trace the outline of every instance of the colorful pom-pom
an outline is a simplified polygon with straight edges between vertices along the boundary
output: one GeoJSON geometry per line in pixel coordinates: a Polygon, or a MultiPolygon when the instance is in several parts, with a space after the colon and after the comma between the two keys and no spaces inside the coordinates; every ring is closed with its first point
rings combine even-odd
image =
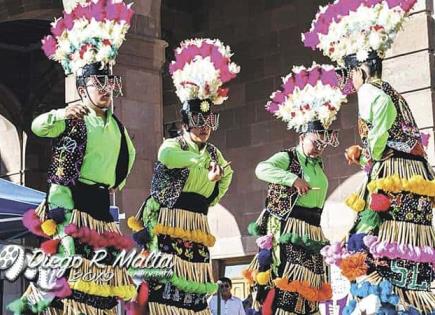
{"type": "Polygon", "coordinates": [[[357,212],[364,210],[365,205],[365,201],[356,194],[354,193],[345,199],[345,204],[352,209],[357,212]]]}
{"type": "Polygon", "coordinates": [[[56,253],[60,242],[62,240],[58,239],[51,239],[53,240],[48,240],[43,242],[41,245],[41,249],[47,254],[52,255],[56,253]]]}
{"type": "Polygon", "coordinates": [[[55,221],[52,219],[50,219],[45,221],[41,224],[41,228],[44,233],[49,236],[51,236],[55,234],[57,229],[57,225],[55,221]]]}
{"type": "Polygon", "coordinates": [[[259,272],[256,276],[256,280],[259,285],[264,285],[268,284],[269,280],[270,280],[271,272],[272,271],[268,270],[264,272],[259,272]]]}
{"type": "Polygon", "coordinates": [[[48,218],[51,219],[52,219],[58,224],[63,223],[65,220],[65,209],[63,208],[57,208],[49,210],[48,214],[48,218]]]}
{"type": "Polygon", "coordinates": [[[260,226],[255,222],[251,222],[248,226],[247,228],[248,232],[251,236],[259,236],[260,234],[260,226]]]}
{"type": "Polygon", "coordinates": [[[370,206],[371,210],[379,212],[383,212],[388,211],[391,205],[391,202],[389,197],[383,194],[379,193],[374,193],[372,194],[371,195],[371,201],[370,206]]]}
{"type": "Polygon", "coordinates": [[[132,216],[133,217],[129,217],[127,222],[128,226],[132,231],[137,232],[141,231],[144,227],[142,222],[139,221],[139,220],[132,216]]]}

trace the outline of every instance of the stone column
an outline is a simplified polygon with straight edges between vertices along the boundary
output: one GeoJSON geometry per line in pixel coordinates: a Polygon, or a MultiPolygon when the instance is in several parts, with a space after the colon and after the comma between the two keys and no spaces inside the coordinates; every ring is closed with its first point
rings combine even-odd
{"type": "Polygon", "coordinates": [[[115,111],[126,126],[136,148],[136,161],[128,180],[125,188],[116,194],[116,204],[120,207],[121,211],[126,213],[127,218],[135,213],[149,193],[152,171],[158,148],[162,141],[163,134],[162,93],[162,67],[164,63],[166,42],[160,40],[160,0],[142,0],[134,2],[134,8],[136,14],[133,19],[131,28],[126,41],[122,47],[114,71],[123,77],[123,88],[124,96],[115,101],[115,111]]]}

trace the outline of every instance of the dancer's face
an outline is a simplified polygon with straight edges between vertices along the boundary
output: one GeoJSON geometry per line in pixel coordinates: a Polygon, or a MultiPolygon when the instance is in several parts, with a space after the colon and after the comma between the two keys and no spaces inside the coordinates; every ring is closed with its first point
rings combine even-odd
{"type": "Polygon", "coordinates": [[[86,105],[92,107],[90,108],[96,107],[101,110],[105,111],[110,107],[112,103],[113,91],[112,89],[102,89],[98,82],[92,77],[91,77],[86,80],[86,87],[79,87],[79,92],[82,99],[86,105]]]}
{"type": "Polygon", "coordinates": [[[300,143],[302,147],[304,154],[309,157],[314,158],[318,157],[323,153],[324,149],[326,146],[324,141],[324,137],[323,133],[307,133],[300,135],[300,143]]]}
{"type": "Polygon", "coordinates": [[[94,78],[90,78],[87,82],[87,88],[88,94],[93,103],[94,104],[98,107],[102,109],[104,109],[109,108],[112,102],[113,92],[111,89],[101,90],[98,83],[94,78]]]}
{"type": "Polygon", "coordinates": [[[191,128],[190,130],[190,134],[192,141],[199,144],[203,144],[207,142],[211,134],[211,128],[206,126],[198,128],[191,128]]]}
{"type": "Polygon", "coordinates": [[[368,76],[367,75],[369,72],[369,70],[366,65],[365,66],[364,64],[359,67],[352,70],[351,69],[352,84],[357,92],[366,81],[368,76]]]}

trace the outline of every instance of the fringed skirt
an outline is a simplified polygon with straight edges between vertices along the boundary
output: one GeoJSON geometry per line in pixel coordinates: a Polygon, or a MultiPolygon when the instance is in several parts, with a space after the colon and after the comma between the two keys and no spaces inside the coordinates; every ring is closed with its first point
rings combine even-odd
{"type": "Polygon", "coordinates": [[[63,277],[51,284],[51,289],[39,286],[32,283],[20,299],[11,304],[9,308],[16,312],[18,307],[23,311],[18,314],[30,311],[52,315],[60,314],[67,315],[85,314],[90,315],[117,315],[116,308],[119,300],[131,301],[136,295],[136,289],[126,269],[113,265],[118,254],[122,250],[131,250],[134,246],[133,240],[124,236],[110,214],[109,193],[107,189],[96,185],[91,186],[79,183],[71,190],[76,210],[67,210],[58,208],[49,210],[45,203],[27,215],[25,224],[31,231],[39,235],[50,239],[42,243],[41,248],[47,255],[63,257],[81,256],[81,263],[67,269],[63,277]],[[100,256],[96,263],[91,263],[95,253],[99,249],[105,250],[106,254],[100,256]]]}
{"type": "Polygon", "coordinates": [[[320,228],[320,221],[321,209],[295,206],[287,220],[278,219],[270,214],[266,208],[256,222],[255,230],[260,237],[256,240],[260,250],[244,274],[245,278],[257,288],[257,309],[261,305],[263,310],[268,309],[271,314],[283,315],[298,314],[319,314],[318,302],[331,299],[332,291],[327,279],[327,274],[325,265],[319,251],[327,243],[320,228]]]}
{"type": "Polygon", "coordinates": [[[149,303],[150,315],[209,315],[207,297],[217,291],[217,286],[213,281],[211,261],[208,247],[213,246],[216,240],[210,231],[207,219],[207,215],[209,204],[203,196],[192,193],[182,193],[174,208],[161,208],[158,215],[158,219],[152,234],[157,240],[158,248],[160,252],[173,255],[173,274],[169,281],[161,281],[153,280],[149,281],[150,292],[149,303]]]}
{"type": "Polygon", "coordinates": [[[435,190],[434,172],[425,159],[401,153],[383,161],[375,163],[367,183],[362,187],[357,195],[363,208],[359,215],[358,221],[350,236],[345,250],[348,256],[339,264],[343,274],[351,280],[356,280],[354,284],[354,297],[358,303],[368,297],[361,288],[365,286],[377,286],[386,292],[378,297],[379,308],[392,308],[398,310],[408,309],[412,308],[422,314],[432,314],[435,310],[435,295],[431,290],[431,284],[435,278],[435,231],[432,224],[435,190]]]}

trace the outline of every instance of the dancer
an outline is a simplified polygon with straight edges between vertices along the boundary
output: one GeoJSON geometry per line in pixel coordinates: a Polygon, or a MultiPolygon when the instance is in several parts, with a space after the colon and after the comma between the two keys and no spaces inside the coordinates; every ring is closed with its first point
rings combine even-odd
{"type": "Polygon", "coordinates": [[[165,273],[166,279],[156,279],[156,273],[147,273],[139,272],[149,284],[149,307],[151,315],[194,314],[211,314],[207,308],[207,296],[213,294],[217,289],[217,285],[213,281],[209,249],[215,242],[215,238],[210,232],[207,217],[209,207],[217,204],[226,193],[231,181],[233,171],[218,149],[207,141],[213,131],[217,130],[219,123],[219,114],[213,110],[227,98],[227,90],[221,86],[235,77],[240,68],[230,60],[231,54],[230,49],[218,40],[204,39],[195,39],[182,42],[176,50],[176,60],[171,63],[170,70],[177,94],[182,104],[181,110],[183,126],[182,134],[176,138],[165,140],[159,149],[158,158],[152,182],[151,196],[135,218],[129,218],[129,225],[135,232],[135,239],[149,250],[161,252],[173,256],[173,274],[165,273]]]}
{"type": "Polygon", "coordinates": [[[9,309],[16,314],[29,312],[51,314],[117,314],[116,307],[118,300],[130,300],[136,296],[136,290],[126,270],[111,265],[119,251],[132,248],[135,242],[123,236],[110,213],[110,190],[121,189],[132,166],[135,158],[135,150],[127,131],[111,110],[112,96],[121,93],[121,79],[111,73],[118,50],[125,37],[133,11],[124,3],[101,0],[78,3],[64,12],[64,16],[53,23],[52,34],[43,39],[43,48],[48,57],[61,63],[67,75],[72,73],[76,74],[76,84],[80,100],[62,109],[53,110],[38,117],[32,122],[32,130],[37,136],[55,139],[52,160],[49,168],[48,179],[50,186],[46,202],[37,209],[24,214],[24,224],[35,234],[50,239],[41,244],[41,249],[47,254],[61,258],[79,256],[83,258],[82,263],[67,270],[62,278],[43,280],[41,275],[50,275],[40,270],[40,281],[31,284],[21,298],[9,305],[9,309]],[[97,249],[106,249],[107,256],[94,265],[90,262],[97,249]],[[108,281],[91,278],[102,273],[113,275],[108,281]]]}
{"type": "Polygon", "coordinates": [[[282,88],[271,95],[272,100],[267,105],[267,110],[287,123],[289,129],[295,129],[299,134],[299,145],[277,153],[267,160],[259,163],[256,169],[256,176],[269,184],[265,208],[256,222],[249,225],[248,229],[250,234],[259,236],[257,243],[260,250],[244,274],[245,278],[255,286],[257,291],[257,310],[262,305],[262,314],[286,315],[291,314],[319,314],[318,302],[331,298],[332,290],[327,281],[327,276],[322,256],[319,251],[326,241],[320,227],[320,218],[327,194],[328,180],[324,172],[321,156],[326,146],[330,145],[334,147],[338,145],[337,132],[328,129],[346,98],[340,89],[338,78],[333,66],[313,64],[312,68],[295,67],[291,73],[284,78],[282,88]]]}
{"type": "Polygon", "coordinates": [[[354,298],[345,309],[346,314],[398,313],[402,312],[428,314],[435,312],[435,295],[431,290],[431,283],[434,279],[435,247],[435,233],[432,223],[435,189],[434,173],[427,160],[423,145],[424,141],[406,101],[391,85],[382,80],[382,59],[415,1],[356,1],[351,4],[346,1],[337,1],[321,11],[313,23],[311,31],[305,35],[305,45],[322,49],[327,56],[345,66],[349,82],[358,93],[359,131],[363,146],[353,146],[347,149],[345,154],[350,164],[359,163],[367,172],[366,180],[359,191],[347,198],[346,204],[359,214],[346,244],[338,243],[322,250],[329,262],[337,264],[347,278],[353,282],[351,292],[354,298]],[[334,16],[334,12],[347,12],[340,17],[334,16]]]}

